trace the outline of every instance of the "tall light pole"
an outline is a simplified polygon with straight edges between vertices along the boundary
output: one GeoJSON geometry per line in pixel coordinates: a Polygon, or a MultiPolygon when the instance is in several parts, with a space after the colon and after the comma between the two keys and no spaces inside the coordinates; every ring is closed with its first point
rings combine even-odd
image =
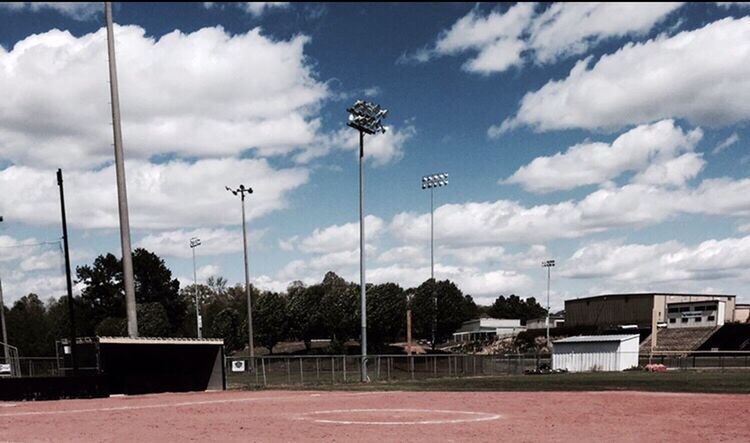
{"type": "Polygon", "coordinates": [[[76,331],[74,309],[74,302],[72,290],[72,282],[69,249],[67,222],[64,195],[64,188],[62,170],[58,168],[57,173],[57,180],[60,194],[61,214],[63,236],[66,279],[66,286],[68,299],[68,310],[70,322],[70,339],[71,359],[74,377],[78,375],[78,360],[76,331]]]}
{"type": "Polygon", "coordinates": [[[190,239],[190,247],[192,251],[194,272],[194,290],[195,300],[197,333],[197,337],[200,339],[202,338],[202,321],[201,316],[199,296],[197,282],[196,262],[195,255],[195,248],[201,245],[201,240],[196,237],[190,239]]]}
{"type": "Polygon", "coordinates": [[[550,273],[551,267],[555,267],[555,260],[547,260],[542,262],[542,267],[547,268],[547,303],[546,328],[546,345],[549,350],[550,348],[550,273]]]}
{"type": "Polygon", "coordinates": [[[235,196],[240,195],[241,199],[242,213],[242,226],[243,234],[244,256],[245,280],[245,286],[248,311],[248,326],[249,342],[250,372],[254,371],[254,346],[252,318],[252,308],[250,287],[249,280],[248,253],[246,228],[245,205],[245,195],[254,193],[252,189],[241,184],[236,190],[234,190],[227,186],[225,186],[226,190],[230,192],[235,196]]]}
{"type": "Polygon", "coordinates": [[[448,173],[439,173],[422,177],[422,189],[430,189],[431,241],[430,240],[431,249],[431,278],[433,282],[433,291],[434,315],[432,329],[432,347],[434,351],[436,347],[436,337],[438,309],[437,292],[434,276],[434,188],[448,185],[448,173]]]}
{"type": "Polygon", "coordinates": [[[372,135],[380,132],[384,134],[386,130],[382,123],[382,119],[386,117],[387,111],[379,106],[369,102],[358,100],[352,107],[347,109],[349,116],[347,125],[359,131],[359,206],[360,228],[360,281],[361,303],[361,382],[367,382],[367,337],[366,304],[365,261],[364,209],[364,134],[372,135]]]}
{"type": "MultiPolygon", "coordinates": [[[[4,312],[5,307],[4,306],[2,286],[2,282],[0,279],[0,321],[2,324],[2,338],[4,353],[4,364],[10,364],[10,357],[8,345],[7,330],[5,317],[4,312]]],[[[0,215],[0,222],[3,222],[3,217],[0,215]]]]}
{"type": "Polygon", "coordinates": [[[109,63],[111,102],[113,126],[115,163],[118,201],[123,269],[123,277],[128,326],[128,333],[130,337],[138,337],[138,332],[132,258],[132,253],[129,224],[129,218],[122,138],[116,63],[115,56],[115,45],[113,31],[112,7],[111,2],[105,2],[105,8],[107,27],[107,36],[109,63]]]}

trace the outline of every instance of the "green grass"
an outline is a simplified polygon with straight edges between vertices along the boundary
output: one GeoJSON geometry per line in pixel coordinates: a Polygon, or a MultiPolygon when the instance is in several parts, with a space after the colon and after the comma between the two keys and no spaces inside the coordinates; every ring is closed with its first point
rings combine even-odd
{"type": "Polygon", "coordinates": [[[741,370],[725,371],[673,371],[666,373],[633,372],[611,373],[587,373],[536,375],[513,375],[489,377],[447,378],[410,381],[386,382],[378,382],[366,384],[353,383],[330,385],[320,384],[268,387],[272,389],[350,390],[361,391],[396,390],[413,391],[620,391],[625,390],[642,391],[750,394],[750,371],[741,370]]]}

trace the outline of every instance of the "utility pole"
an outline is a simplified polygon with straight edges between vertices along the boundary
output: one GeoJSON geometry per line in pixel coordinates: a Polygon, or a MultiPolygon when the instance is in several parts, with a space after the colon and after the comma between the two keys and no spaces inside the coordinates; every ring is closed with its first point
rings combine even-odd
{"type": "Polygon", "coordinates": [[[111,100],[114,141],[114,148],[120,224],[120,229],[123,269],[123,277],[129,336],[133,338],[138,337],[137,313],[134,286],[134,282],[127,196],[122,137],[116,62],[115,55],[115,46],[113,28],[112,6],[111,2],[105,2],[105,11],[107,26],[107,35],[111,100]]]}
{"type": "Polygon", "coordinates": [[[550,269],[555,266],[555,260],[547,260],[542,263],[542,267],[547,268],[547,311],[545,325],[546,323],[546,345],[548,349],[551,349],[550,344],[550,269]]]}
{"type": "MultiPolygon", "coordinates": [[[[5,364],[10,364],[9,344],[8,343],[6,322],[5,317],[4,310],[5,308],[3,299],[2,282],[0,277],[0,321],[2,324],[2,337],[4,353],[4,360],[5,364]]],[[[0,215],[0,222],[3,222],[3,217],[0,215]]]]}
{"type": "Polygon", "coordinates": [[[387,111],[379,106],[359,99],[352,107],[347,109],[349,116],[347,125],[359,131],[359,214],[360,236],[360,281],[361,315],[361,336],[360,340],[361,354],[361,382],[368,382],[367,369],[367,333],[366,300],[365,255],[364,201],[364,134],[385,133],[386,129],[382,124],[382,119],[386,117],[387,111]]]}
{"type": "Polygon", "coordinates": [[[71,358],[74,376],[78,376],[77,345],[77,341],[74,310],[74,300],[72,290],[72,283],[69,250],[69,244],[67,227],[62,170],[58,168],[57,173],[57,181],[60,193],[60,198],[62,222],[66,279],[66,284],[68,299],[68,308],[70,323],[71,358]]]}
{"type": "Polygon", "coordinates": [[[202,322],[198,289],[197,282],[196,262],[195,255],[195,248],[201,245],[201,240],[196,237],[190,239],[190,247],[192,251],[193,260],[194,276],[194,288],[195,302],[196,316],[197,336],[200,340],[202,337],[202,322]]]}
{"type": "Polygon", "coordinates": [[[248,252],[246,227],[245,206],[245,194],[252,194],[253,190],[249,187],[245,187],[241,184],[238,189],[234,190],[226,186],[226,190],[230,192],[236,196],[241,195],[242,217],[242,225],[243,237],[244,253],[245,285],[248,313],[249,354],[250,356],[250,372],[253,372],[255,363],[254,358],[254,345],[251,296],[249,277],[248,252]]]}

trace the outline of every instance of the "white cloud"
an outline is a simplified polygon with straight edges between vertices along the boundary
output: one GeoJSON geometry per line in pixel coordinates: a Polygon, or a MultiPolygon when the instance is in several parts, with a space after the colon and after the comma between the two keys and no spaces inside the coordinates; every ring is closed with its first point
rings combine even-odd
{"type": "Polygon", "coordinates": [[[699,172],[704,163],[701,156],[691,153],[702,137],[702,131],[698,129],[685,133],[670,120],[664,120],[657,123],[639,126],[621,135],[610,144],[598,142],[588,142],[575,145],[550,157],[538,157],[527,165],[521,167],[511,176],[500,183],[520,184],[524,189],[534,192],[546,192],[572,189],[579,186],[603,183],[629,171],[639,172],[649,168],[639,179],[640,182],[655,184],[667,183],[679,185],[699,172]],[[690,153],[676,161],[675,157],[684,152],[690,153]]]}
{"type": "MultiPolygon", "coordinates": [[[[382,166],[399,160],[403,157],[406,142],[416,135],[416,128],[408,122],[401,130],[391,126],[386,126],[386,133],[382,133],[371,136],[365,135],[364,146],[365,159],[372,161],[374,166],[382,166]]],[[[313,159],[329,154],[332,150],[340,150],[359,153],[359,137],[358,132],[348,127],[346,127],[332,133],[319,136],[316,143],[311,144],[295,156],[296,162],[306,163],[313,159]]]]}
{"type": "Polygon", "coordinates": [[[730,17],[709,24],[697,30],[683,32],[671,37],[663,35],[643,43],[629,43],[616,52],[602,57],[593,66],[591,57],[577,63],[566,79],[550,81],[540,89],[525,95],[516,116],[505,120],[499,127],[493,125],[488,132],[492,137],[521,125],[527,125],[541,131],[575,128],[590,129],[613,129],[629,125],[646,123],[665,118],[683,118],[695,125],[712,126],[730,125],[750,118],[750,17],[735,19],[730,17]]]}
{"type": "MultiPolygon", "coordinates": [[[[359,222],[354,222],[341,225],[334,225],[321,229],[315,229],[311,235],[300,240],[297,247],[301,252],[322,254],[354,250],[359,248],[359,222]]],[[[375,240],[382,232],[385,225],[381,218],[371,215],[367,215],[364,220],[365,224],[365,238],[367,242],[375,240]]]]}
{"type": "Polygon", "coordinates": [[[210,264],[203,266],[199,267],[196,272],[199,281],[204,281],[211,277],[221,276],[221,267],[217,265],[210,264]]]}
{"type": "Polygon", "coordinates": [[[206,9],[218,8],[222,8],[226,5],[238,8],[249,14],[253,15],[255,17],[259,17],[271,9],[283,9],[290,6],[290,2],[231,2],[227,3],[209,2],[204,2],[203,5],[206,9]]]}
{"type": "MultiPolygon", "coordinates": [[[[435,232],[439,234],[441,245],[462,247],[500,244],[505,242],[533,244],[545,240],[575,238],[619,228],[637,228],[655,225],[682,214],[697,214],[742,217],[750,217],[750,179],[735,180],[727,178],[705,179],[696,187],[672,188],[641,183],[633,183],[620,187],[604,187],[593,192],[580,200],[569,200],[553,204],[542,204],[528,207],[514,201],[502,200],[491,202],[469,202],[443,205],[435,209],[435,232]]],[[[402,212],[393,217],[388,230],[405,243],[429,241],[430,213],[402,212]]],[[[678,180],[670,177],[668,166],[666,177],[660,177],[658,181],[678,180]]],[[[644,174],[640,179],[647,183],[650,174],[644,174]]]]}
{"type": "Polygon", "coordinates": [[[604,39],[629,35],[646,33],[673,11],[682,6],[682,3],[664,3],[658,2],[644,3],[608,2],[566,3],[553,4],[536,18],[531,27],[530,45],[535,51],[536,60],[541,63],[550,63],[560,58],[585,53],[588,48],[597,44],[604,39]]]}
{"type": "Polygon", "coordinates": [[[12,11],[29,11],[36,12],[47,9],[56,11],[73,19],[81,21],[92,19],[97,15],[104,12],[104,8],[101,2],[1,2],[0,7],[12,11]]]}
{"type": "MultiPolygon", "coordinates": [[[[248,221],[287,207],[286,194],[308,181],[308,171],[300,168],[274,169],[263,159],[236,159],[226,158],[201,160],[191,163],[177,160],[159,164],[153,164],[137,160],[126,162],[126,174],[128,182],[128,198],[131,226],[135,229],[164,229],[200,226],[239,225],[241,220],[241,208],[239,199],[223,189],[225,185],[237,186],[241,183],[252,187],[256,192],[248,197],[247,213],[248,221]]],[[[12,166],[0,171],[0,213],[19,222],[37,225],[59,224],[59,202],[49,196],[58,194],[54,171],[21,166],[12,166]]],[[[114,167],[110,166],[97,171],[65,171],[66,209],[70,226],[80,228],[115,228],[119,226],[114,167]]]]}
{"type": "MultiPolygon", "coordinates": [[[[315,140],[320,123],[315,114],[328,93],[326,85],[318,81],[304,53],[308,37],[298,36],[286,41],[265,37],[257,27],[244,34],[230,35],[220,27],[204,28],[189,34],[174,31],[156,39],[147,36],[145,30],[137,26],[117,26],[115,30],[123,121],[124,151],[127,159],[147,159],[160,154],[189,158],[234,156],[250,148],[262,156],[287,154],[315,140]]],[[[101,165],[113,160],[107,78],[105,30],[76,37],[66,31],[52,30],[20,40],[9,52],[0,47],[0,114],[4,115],[0,123],[0,158],[21,165],[73,168],[87,168],[101,165]]]]}
{"type": "Polygon", "coordinates": [[[476,7],[446,30],[441,33],[433,48],[425,48],[411,55],[402,56],[401,61],[425,62],[440,55],[454,55],[465,52],[476,54],[462,66],[466,71],[483,74],[502,72],[514,67],[523,66],[526,57],[540,64],[551,63],[561,58],[584,53],[591,47],[606,39],[631,35],[641,35],[646,33],[683,3],[652,3],[640,4],[591,2],[587,3],[555,3],[540,12],[536,3],[517,3],[502,13],[498,8],[484,15],[476,7]]]}
{"type": "Polygon", "coordinates": [[[703,285],[705,281],[739,279],[747,280],[746,270],[750,264],[750,236],[738,238],[712,239],[693,246],[685,245],[675,241],[651,244],[626,244],[615,241],[607,241],[588,244],[579,249],[567,260],[563,262],[560,275],[567,278],[582,279],[604,279],[613,281],[619,285],[625,284],[635,290],[644,290],[663,283],[680,282],[697,285],[703,285]]]}
{"type": "Polygon", "coordinates": [[[725,150],[739,141],[740,139],[739,135],[735,132],[726,139],[721,143],[714,148],[712,152],[715,155],[725,150]]]}
{"type": "MultiPolygon", "coordinates": [[[[190,246],[190,239],[198,237],[202,243],[195,248],[196,257],[228,254],[243,251],[243,243],[241,229],[239,225],[236,229],[218,228],[220,229],[205,228],[190,230],[183,230],[167,231],[148,234],[136,243],[135,247],[144,248],[161,256],[188,258],[193,256],[190,246]]],[[[250,230],[248,234],[249,247],[253,248],[253,245],[263,237],[264,231],[250,230]]]]}

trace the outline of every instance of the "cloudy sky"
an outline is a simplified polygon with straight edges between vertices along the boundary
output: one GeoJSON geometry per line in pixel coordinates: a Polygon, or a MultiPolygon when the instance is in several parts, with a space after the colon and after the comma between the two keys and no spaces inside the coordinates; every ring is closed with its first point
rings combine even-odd
{"type": "MultiPolygon", "coordinates": [[[[256,191],[248,199],[251,281],[267,289],[283,290],[290,281],[317,282],[329,269],[358,282],[357,133],[346,126],[346,108],[361,97],[389,108],[388,133],[366,138],[367,281],[416,285],[429,277],[430,194],[420,188],[421,175],[448,171],[451,184],[435,191],[436,278],[453,280],[482,304],[509,293],[545,298],[546,274],[539,262],[553,258],[552,306],[560,309],[565,298],[618,291],[729,292],[750,303],[750,128],[750,8],[740,4],[370,4],[204,3],[134,4],[115,4],[117,58],[133,244],[159,253],[183,284],[192,282],[191,236],[203,239],[197,250],[198,279],[221,274],[232,283],[243,281],[240,202],[223,188],[245,183],[256,191]]],[[[101,3],[4,3],[0,7],[0,177],[0,268],[7,304],[32,291],[46,297],[64,293],[59,251],[60,215],[54,171],[63,168],[74,265],[88,264],[100,253],[120,254],[103,9],[101,3]]]]}

